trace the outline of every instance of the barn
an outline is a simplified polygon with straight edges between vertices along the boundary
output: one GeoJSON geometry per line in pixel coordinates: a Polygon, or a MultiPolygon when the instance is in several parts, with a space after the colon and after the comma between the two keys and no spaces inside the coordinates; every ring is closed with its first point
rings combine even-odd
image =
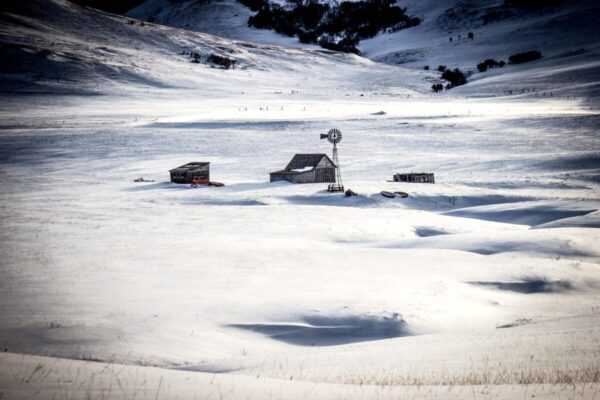
{"type": "Polygon", "coordinates": [[[191,162],[189,163],[169,171],[170,172],[171,182],[175,183],[186,184],[190,184],[196,179],[203,179],[210,180],[209,162],[191,162]]]}
{"type": "Polygon", "coordinates": [[[270,173],[270,182],[285,180],[294,183],[321,183],[325,182],[330,183],[335,183],[335,172],[336,166],[330,158],[325,154],[296,154],[283,170],[270,173]]]}

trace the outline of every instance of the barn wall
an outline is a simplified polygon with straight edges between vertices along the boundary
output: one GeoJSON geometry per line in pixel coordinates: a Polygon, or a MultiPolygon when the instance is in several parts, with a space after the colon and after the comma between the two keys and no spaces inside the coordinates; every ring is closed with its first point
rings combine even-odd
{"type": "Polygon", "coordinates": [[[335,166],[325,157],[324,156],[318,164],[317,164],[316,168],[332,168],[335,166]]]}
{"type": "Polygon", "coordinates": [[[280,181],[282,180],[286,180],[282,173],[270,173],[270,182],[280,181]]]}
{"type": "MultiPolygon", "coordinates": [[[[331,167],[327,167],[329,168],[319,168],[315,170],[316,172],[316,182],[320,182],[335,183],[336,179],[335,176],[335,168],[331,167]]],[[[330,163],[326,163],[330,165],[332,164],[330,163]]]]}
{"type": "Polygon", "coordinates": [[[200,179],[205,179],[209,180],[210,176],[208,168],[205,169],[197,171],[190,171],[186,172],[186,180],[190,183],[195,179],[202,178],[200,179]]]}
{"type": "Polygon", "coordinates": [[[289,181],[293,183],[335,183],[335,168],[315,168],[315,169],[299,174],[289,176],[289,181]]]}
{"type": "Polygon", "coordinates": [[[307,183],[335,183],[335,169],[332,163],[325,159],[321,162],[327,167],[313,169],[302,173],[292,174],[284,172],[276,172],[270,173],[270,181],[272,182],[284,180],[294,183],[300,184],[307,183]]]}
{"type": "Polygon", "coordinates": [[[192,183],[194,179],[198,179],[198,178],[210,180],[210,170],[208,166],[207,166],[198,171],[188,171],[174,172],[170,172],[171,182],[176,183],[184,184],[188,183],[192,183]]]}
{"type": "Polygon", "coordinates": [[[297,183],[314,183],[315,181],[315,173],[314,168],[313,170],[293,175],[290,175],[290,182],[297,183]]]}

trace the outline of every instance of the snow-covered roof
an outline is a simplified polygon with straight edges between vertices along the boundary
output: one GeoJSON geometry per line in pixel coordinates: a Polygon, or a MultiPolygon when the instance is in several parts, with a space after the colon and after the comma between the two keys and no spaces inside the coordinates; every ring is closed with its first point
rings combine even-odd
{"type": "Polygon", "coordinates": [[[211,163],[207,162],[191,162],[184,165],[170,170],[169,172],[185,172],[189,171],[190,172],[198,170],[206,170],[208,166],[211,163]]]}
{"type": "Polygon", "coordinates": [[[304,170],[308,167],[315,168],[323,158],[327,158],[328,162],[334,165],[330,158],[326,154],[320,153],[322,154],[296,154],[288,164],[285,169],[288,170],[304,170]]]}

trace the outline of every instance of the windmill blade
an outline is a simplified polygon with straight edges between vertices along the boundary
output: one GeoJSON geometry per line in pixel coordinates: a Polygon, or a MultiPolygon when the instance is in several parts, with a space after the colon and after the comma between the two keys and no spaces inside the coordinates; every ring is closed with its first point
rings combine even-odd
{"type": "Polygon", "coordinates": [[[333,128],[328,131],[327,136],[328,141],[335,144],[340,142],[342,138],[342,134],[340,130],[333,128]]]}

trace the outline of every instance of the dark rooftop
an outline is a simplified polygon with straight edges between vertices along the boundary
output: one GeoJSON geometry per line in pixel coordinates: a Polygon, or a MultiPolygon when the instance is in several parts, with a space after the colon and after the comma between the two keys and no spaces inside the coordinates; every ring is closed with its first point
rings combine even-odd
{"type": "Polygon", "coordinates": [[[285,169],[288,170],[294,170],[303,169],[309,167],[313,168],[317,166],[320,161],[325,157],[333,164],[333,163],[326,154],[296,154],[288,164],[285,169]]]}
{"type": "Polygon", "coordinates": [[[208,162],[191,162],[171,170],[169,171],[178,171],[176,170],[184,171],[182,170],[188,171],[192,171],[198,169],[203,169],[211,163],[208,162]]]}

